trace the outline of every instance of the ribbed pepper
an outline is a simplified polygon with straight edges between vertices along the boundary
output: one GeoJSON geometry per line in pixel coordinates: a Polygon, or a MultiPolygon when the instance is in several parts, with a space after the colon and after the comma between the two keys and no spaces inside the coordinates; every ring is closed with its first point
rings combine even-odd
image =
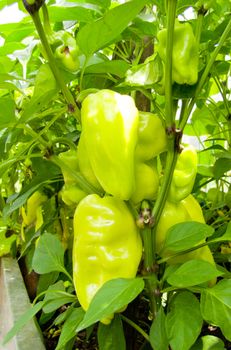
{"type": "Polygon", "coordinates": [[[120,94],[110,90],[103,90],[87,96],[83,101],[81,114],[82,120],[82,132],[86,140],[85,144],[88,157],[94,173],[100,184],[106,192],[124,200],[128,200],[134,191],[135,187],[134,164],[135,150],[138,134],[138,123],[139,119],[138,112],[133,99],[129,96],[120,94]]]}
{"type": "MultiPolygon", "coordinates": [[[[78,299],[84,310],[87,310],[92,299],[95,294],[106,281],[116,278],[135,278],[142,253],[142,245],[140,236],[133,217],[125,203],[121,200],[117,198],[109,196],[102,198],[95,194],[91,194],[84,198],[79,204],[75,212],[74,219],[74,234],[73,257],[73,273],[74,283],[78,299]]],[[[108,324],[113,316],[109,314],[108,318],[102,320],[103,323],[108,324]]]]}
{"type": "Polygon", "coordinates": [[[186,146],[181,152],[178,157],[176,165],[174,171],[169,191],[168,197],[168,201],[173,202],[178,202],[184,199],[191,193],[194,183],[197,171],[197,153],[193,146],[186,146]]]}
{"type": "MultiPolygon", "coordinates": [[[[181,23],[176,19],[175,23],[173,44],[172,61],[172,78],[176,83],[181,84],[187,84],[192,85],[196,83],[198,79],[198,66],[199,58],[198,47],[191,25],[187,22],[181,23]]],[[[163,29],[158,33],[157,38],[159,43],[157,49],[161,58],[165,63],[166,57],[166,49],[167,33],[167,29],[163,29]]]]}

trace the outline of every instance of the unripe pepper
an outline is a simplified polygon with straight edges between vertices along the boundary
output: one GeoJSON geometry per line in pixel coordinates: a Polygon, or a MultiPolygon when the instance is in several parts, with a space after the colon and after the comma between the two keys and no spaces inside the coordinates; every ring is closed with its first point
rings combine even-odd
{"type": "MultiPolygon", "coordinates": [[[[172,78],[176,83],[181,84],[187,84],[192,85],[196,83],[198,79],[198,67],[199,57],[198,46],[191,25],[187,22],[181,23],[176,19],[175,23],[173,43],[172,62],[172,78]]],[[[158,47],[158,52],[162,60],[165,62],[166,58],[166,49],[167,33],[167,29],[163,29],[158,33],[157,37],[159,42],[158,47]]]]}
{"type": "Polygon", "coordinates": [[[167,148],[167,139],[166,135],[165,128],[161,119],[155,114],[147,112],[143,112],[139,111],[138,140],[137,145],[135,153],[137,159],[144,161],[150,160],[166,150],[167,148]]]}
{"type": "MultiPolygon", "coordinates": [[[[95,194],[91,194],[84,198],[79,204],[76,209],[74,217],[74,234],[73,257],[73,273],[74,283],[78,299],[84,310],[87,310],[92,299],[96,293],[102,286],[106,282],[112,279],[119,278],[132,278],[136,276],[142,253],[142,245],[140,236],[133,217],[125,203],[121,200],[117,198],[109,196],[102,198],[95,194]]],[[[108,324],[113,316],[109,314],[108,318],[101,320],[103,323],[108,324]]]]}
{"type": "Polygon", "coordinates": [[[181,152],[178,157],[176,165],[174,171],[169,191],[168,197],[168,201],[173,202],[178,202],[184,199],[191,193],[194,183],[197,171],[197,153],[193,146],[186,146],[181,152]]]}
{"type": "Polygon", "coordinates": [[[107,193],[124,200],[128,200],[134,191],[135,187],[134,162],[135,154],[135,148],[137,143],[139,115],[133,99],[129,96],[120,94],[110,90],[102,90],[87,96],[83,101],[81,114],[82,118],[82,131],[86,141],[85,144],[88,157],[94,173],[100,184],[107,193]]]}
{"type": "Polygon", "coordinates": [[[46,200],[47,202],[47,196],[43,193],[40,191],[35,191],[28,199],[26,203],[26,206],[21,207],[21,213],[23,221],[22,224],[22,235],[24,238],[24,227],[28,226],[26,227],[34,226],[36,231],[41,227],[43,223],[42,205],[46,200]]]}
{"type": "Polygon", "coordinates": [[[80,55],[78,46],[77,45],[75,38],[69,33],[63,30],[58,32],[53,33],[50,36],[49,40],[54,51],[55,56],[58,61],[65,70],[72,72],[76,72],[78,69],[80,64],[79,59],[79,55],[80,55]]]}
{"type": "Polygon", "coordinates": [[[135,178],[136,188],[134,192],[131,197],[131,201],[135,204],[137,204],[145,199],[148,200],[152,200],[156,199],[156,197],[159,185],[159,176],[157,170],[156,164],[155,164],[154,160],[146,163],[144,162],[136,162],[135,167],[135,178]]]}
{"type": "Polygon", "coordinates": [[[82,132],[79,140],[78,147],[77,152],[78,150],[78,156],[79,168],[82,174],[85,178],[95,189],[102,190],[102,188],[93,171],[87,152],[86,147],[86,143],[84,133],[82,132]]]}
{"type": "MultiPolygon", "coordinates": [[[[180,202],[176,203],[172,203],[167,201],[164,208],[157,227],[156,232],[156,251],[163,257],[167,257],[172,255],[172,253],[164,251],[164,254],[161,253],[161,249],[163,248],[167,233],[170,228],[176,224],[189,221],[194,221],[202,223],[206,223],[205,222],[202,211],[200,206],[196,199],[191,195],[190,195],[180,202]]],[[[209,247],[205,246],[188,253],[182,254],[166,261],[170,265],[182,263],[192,259],[204,260],[214,265],[215,265],[214,259],[209,247]]],[[[216,283],[216,279],[214,279],[209,282],[210,287],[211,286],[216,283]]],[[[203,241],[199,243],[203,243],[203,241]]]]}
{"type": "Polygon", "coordinates": [[[70,172],[68,168],[76,172],[80,171],[79,167],[77,150],[72,150],[72,149],[65,152],[60,153],[58,157],[62,162],[61,168],[64,179],[65,184],[60,192],[61,197],[64,203],[70,206],[78,204],[81,199],[85,197],[87,193],[81,189],[76,179],[70,172]]]}

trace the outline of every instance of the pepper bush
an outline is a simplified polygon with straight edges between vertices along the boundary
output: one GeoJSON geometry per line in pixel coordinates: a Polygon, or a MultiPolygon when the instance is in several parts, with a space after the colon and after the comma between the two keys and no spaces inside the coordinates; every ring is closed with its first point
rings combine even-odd
{"type": "Polygon", "coordinates": [[[31,301],[31,307],[16,323],[3,340],[5,345],[35,314],[43,332],[46,349],[81,349],[182,350],[231,349],[231,282],[230,278],[231,246],[230,210],[231,206],[230,174],[231,168],[231,116],[230,87],[231,7],[229,1],[151,0],[70,0],[66,2],[55,0],[2,0],[0,10],[6,10],[7,6],[17,6],[23,15],[20,21],[0,25],[0,213],[0,256],[9,255],[18,260],[23,272],[31,301]]]}

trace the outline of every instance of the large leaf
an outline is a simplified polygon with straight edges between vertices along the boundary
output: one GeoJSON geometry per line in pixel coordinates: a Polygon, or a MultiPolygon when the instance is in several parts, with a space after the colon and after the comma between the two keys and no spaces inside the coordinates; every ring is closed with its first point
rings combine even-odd
{"type": "Polygon", "coordinates": [[[67,3],[67,2],[63,5],[53,5],[49,7],[49,13],[51,20],[56,22],[69,21],[90,22],[92,22],[95,18],[95,12],[99,11],[96,6],[89,8],[91,6],[85,7],[81,4],[71,3],[67,3]]]}
{"type": "Polygon", "coordinates": [[[100,19],[94,22],[87,24],[82,28],[80,30],[77,36],[77,42],[79,46],[81,51],[88,57],[98,50],[118,37],[121,32],[128,26],[131,21],[141,10],[147,2],[147,0],[133,0],[124,4],[117,6],[110,10],[100,19]]]}
{"type": "Polygon", "coordinates": [[[181,292],[174,297],[170,305],[170,311],[167,315],[166,320],[166,326],[167,334],[169,341],[172,350],[188,350],[192,344],[193,345],[201,331],[202,323],[203,322],[200,311],[200,305],[195,295],[190,292],[184,291],[186,292],[181,292]]]}
{"type": "Polygon", "coordinates": [[[119,315],[116,315],[110,324],[108,325],[107,326],[101,323],[99,324],[97,336],[98,338],[99,350],[126,350],[126,344],[124,335],[122,322],[119,315]]]}
{"type": "Polygon", "coordinates": [[[91,65],[86,68],[85,73],[86,75],[87,73],[94,74],[112,74],[117,76],[121,78],[124,77],[125,74],[129,67],[129,64],[121,60],[116,60],[112,61],[107,61],[91,65]]]}
{"type": "Polygon", "coordinates": [[[167,279],[168,283],[179,288],[185,288],[191,286],[197,285],[208,281],[213,279],[224,274],[221,271],[217,270],[215,266],[208,262],[203,260],[190,260],[183,264],[171,274],[169,276],[167,279]]]}
{"type": "Polygon", "coordinates": [[[191,248],[198,244],[206,238],[210,236],[214,233],[214,229],[210,226],[199,222],[190,221],[190,222],[179,223],[173,226],[169,229],[167,233],[165,243],[162,252],[166,251],[177,252],[183,251],[187,249],[191,248]]]}
{"type": "Polygon", "coordinates": [[[32,262],[32,267],[37,273],[41,274],[48,273],[54,271],[58,271],[63,272],[65,271],[64,264],[64,249],[59,239],[55,236],[49,233],[45,233],[40,238],[36,247],[32,262]]]}
{"type": "Polygon", "coordinates": [[[231,279],[222,279],[218,284],[211,288],[208,288],[202,291],[201,298],[201,310],[203,318],[209,323],[220,327],[222,332],[227,339],[231,342],[231,331],[230,333],[231,325],[231,279]]]}
{"type": "Polygon", "coordinates": [[[139,293],[143,290],[144,286],[144,282],[142,278],[126,279],[120,278],[111,280],[105,283],[96,294],[93,299],[87,311],[83,320],[76,330],[79,331],[86,328],[100,320],[107,317],[112,314],[119,310],[125,306],[137,297],[139,293]]]}
{"type": "Polygon", "coordinates": [[[150,342],[154,350],[168,350],[169,348],[168,346],[169,344],[167,336],[166,331],[165,325],[166,319],[163,308],[161,307],[158,312],[151,326],[150,331],[150,342]]]}
{"type": "Polygon", "coordinates": [[[78,308],[74,308],[68,316],[62,328],[61,334],[59,338],[58,344],[56,348],[56,350],[60,350],[64,348],[68,341],[72,339],[72,338],[76,336],[76,328],[82,320],[85,314],[82,308],[80,307],[78,308]]]}

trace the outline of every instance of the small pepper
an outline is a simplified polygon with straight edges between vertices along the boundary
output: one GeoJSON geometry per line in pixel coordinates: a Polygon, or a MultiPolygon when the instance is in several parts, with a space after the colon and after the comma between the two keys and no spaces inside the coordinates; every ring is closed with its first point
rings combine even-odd
{"type": "Polygon", "coordinates": [[[176,165],[174,171],[169,191],[168,197],[168,201],[173,202],[178,202],[184,199],[191,193],[194,183],[197,171],[197,153],[193,146],[186,146],[181,152],[178,157],[176,165]]]}
{"type": "MultiPolygon", "coordinates": [[[[198,46],[191,25],[187,22],[180,23],[178,20],[176,20],[174,30],[173,48],[172,57],[172,78],[176,83],[181,84],[187,84],[192,85],[196,83],[198,79],[198,69],[199,55],[198,46]]],[[[161,58],[165,63],[166,57],[166,49],[167,33],[167,29],[165,28],[158,33],[157,38],[159,43],[157,49],[161,58]]]]}

